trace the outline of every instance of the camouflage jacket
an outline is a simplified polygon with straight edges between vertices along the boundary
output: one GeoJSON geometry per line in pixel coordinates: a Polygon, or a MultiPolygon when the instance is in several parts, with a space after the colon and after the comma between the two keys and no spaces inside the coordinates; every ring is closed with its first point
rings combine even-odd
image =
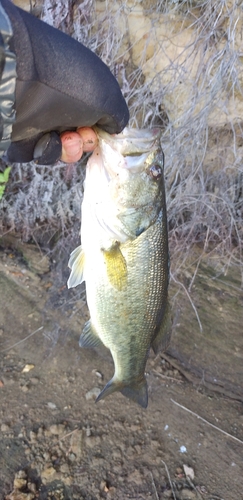
{"type": "Polygon", "coordinates": [[[120,132],[128,122],[129,112],[117,81],[109,69],[98,56],[78,41],[16,6],[10,0],[0,0],[1,63],[0,68],[0,121],[1,140],[0,144],[1,154],[7,149],[7,162],[27,162],[33,160],[36,144],[46,137],[49,142],[45,147],[50,153],[38,157],[40,164],[53,164],[61,156],[61,146],[60,133],[66,130],[74,130],[78,127],[97,125],[112,134],[120,132]]]}
{"type": "Polygon", "coordinates": [[[6,12],[1,3],[0,4],[0,157],[7,150],[10,145],[11,141],[12,127],[15,120],[15,111],[14,107],[15,99],[16,75],[16,61],[15,54],[10,49],[10,44],[13,33],[9,17],[6,12]]]}

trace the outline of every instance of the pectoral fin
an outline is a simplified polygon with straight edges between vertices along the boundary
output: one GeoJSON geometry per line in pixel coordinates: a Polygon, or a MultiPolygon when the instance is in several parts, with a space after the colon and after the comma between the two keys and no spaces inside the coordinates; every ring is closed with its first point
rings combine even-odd
{"type": "Polygon", "coordinates": [[[79,346],[83,348],[94,348],[99,346],[103,344],[98,335],[91,322],[91,320],[88,320],[85,325],[79,341],[79,346]]]}
{"type": "Polygon", "coordinates": [[[68,265],[71,270],[71,273],[67,283],[68,288],[76,287],[77,285],[81,284],[84,280],[83,274],[84,270],[84,253],[82,249],[81,245],[78,247],[71,253],[68,265]]]}
{"type": "Polygon", "coordinates": [[[107,275],[111,285],[116,289],[120,291],[126,287],[127,283],[127,268],[126,261],[120,249],[119,245],[116,245],[109,250],[103,250],[104,257],[107,269],[107,275]]]}
{"type": "Polygon", "coordinates": [[[171,335],[172,323],[171,308],[169,302],[167,301],[162,321],[157,334],[152,342],[152,348],[155,354],[156,354],[161,351],[165,351],[168,347],[170,342],[171,335]]]}

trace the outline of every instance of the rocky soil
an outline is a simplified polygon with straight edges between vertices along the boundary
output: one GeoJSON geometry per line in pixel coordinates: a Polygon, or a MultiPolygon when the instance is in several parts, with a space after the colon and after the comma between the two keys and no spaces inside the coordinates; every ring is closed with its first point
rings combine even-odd
{"type": "MultiPolygon", "coordinates": [[[[190,370],[168,353],[155,357],[151,354],[146,368],[149,390],[149,407],[144,411],[118,393],[95,405],[94,399],[112,374],[113,368],[108,351],[97,352],[79,349],[78,340],[82,327],[88,315],[83,292],[71,292],[66,289],[66,277],[50,269],[48,258],[41,256],[40,251],[32,245],[17,246],[9,242],[2,245],[0,267],[1,306],[0,311],[0,498],[4,500],[92,500],[101,499],[206,500],[238,500],[243,498],[243,420],[241,395],[211,391],[201,378],[190,381],[190,370]]],[[[184,312],[189,329],[194,328],[191,305],[184,312]]],[[[172,348],[178,347],[178,323],[175,343],[172,338],[172,348]]],[[[195,345],[191,330],[191,347],[195,345]]],[[[234,377],[240,381],[240,374],[234,377]]]]}

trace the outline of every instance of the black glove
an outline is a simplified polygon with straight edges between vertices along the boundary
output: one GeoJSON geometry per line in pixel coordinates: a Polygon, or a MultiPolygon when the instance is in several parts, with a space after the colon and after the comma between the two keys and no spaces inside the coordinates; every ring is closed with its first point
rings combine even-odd
{"type": "Polygon", "coordinates": [[[7,152],[8,160],[12,162],[27,162],[32,160],[36,143],[46,132],[52,132],[42,139],[43,144],[37,149],[37,155],[41,164],[54,163],[61,156],[61,144],[59,133],[66,130],[74,130],[78,127],[97,125],[110,133],[120,133],[127,123],[129,118],[128,109],[116,80],[106,65],[93,53],[79,42],[15,6],[7,0],[1,0],[2,5],[10,19],[13,32],[13,36],[10,42],[10,50],[16,55],[17,69],[16,94],[16,120],[13,126],[10,146],[7,152]]]}

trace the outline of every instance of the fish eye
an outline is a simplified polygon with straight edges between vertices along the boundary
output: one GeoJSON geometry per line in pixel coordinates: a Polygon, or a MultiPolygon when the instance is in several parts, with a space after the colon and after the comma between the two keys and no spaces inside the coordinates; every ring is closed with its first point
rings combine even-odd
{"type": "Polygon", "coordinates": [[[152,164],[154,165],[151,165],[148,172],[151,177],[155,180],[159,180],[161,178],[162,174],[162,170],[161,166],[157,164],[152,164]]]}

